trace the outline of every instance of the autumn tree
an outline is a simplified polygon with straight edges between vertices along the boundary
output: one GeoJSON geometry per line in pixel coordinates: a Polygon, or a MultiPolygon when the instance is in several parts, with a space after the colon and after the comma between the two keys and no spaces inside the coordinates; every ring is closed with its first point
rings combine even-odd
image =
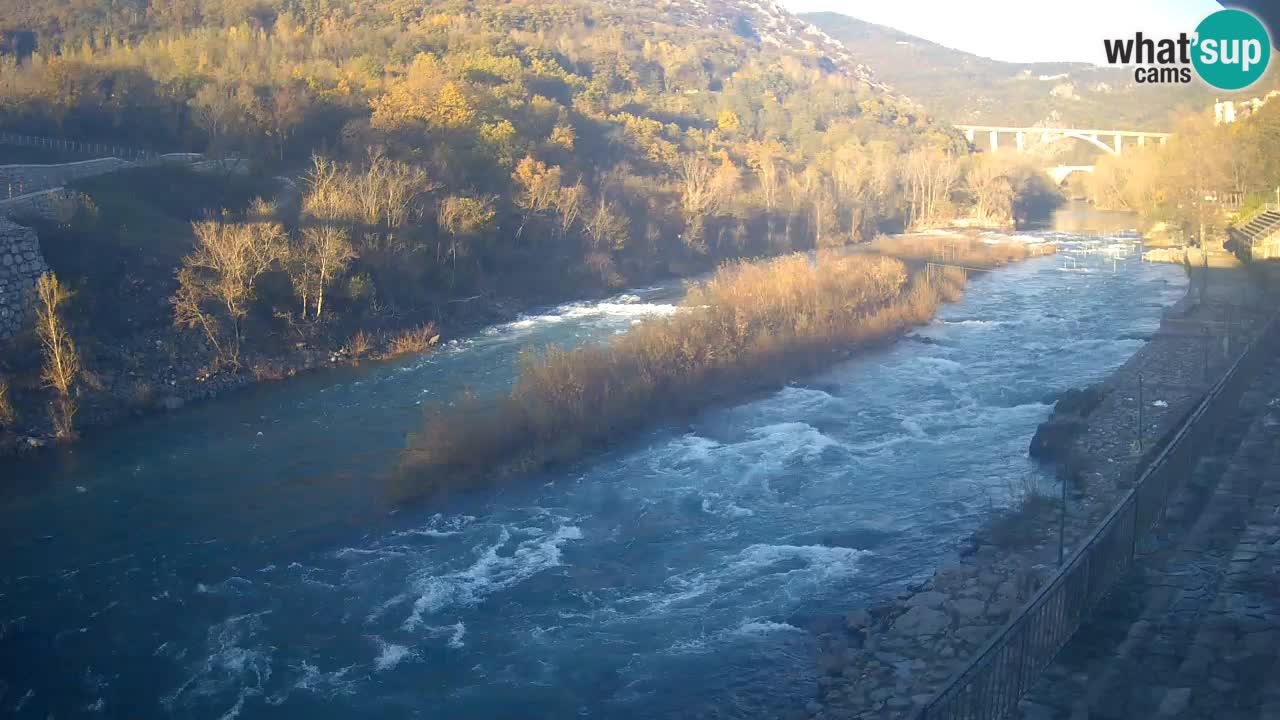
{"type": "Polygon", "coordinates": [[[530,218],[549,212],[555,208],[562,192],[561,169],[557,166],[548,167],[546,163],[536,160],[531,156],[526,156],[517,165],[511,176],[518,191],[514,199],[517,207],[522,211],[523,221],[516,234],[519,238],[530,218]]]}

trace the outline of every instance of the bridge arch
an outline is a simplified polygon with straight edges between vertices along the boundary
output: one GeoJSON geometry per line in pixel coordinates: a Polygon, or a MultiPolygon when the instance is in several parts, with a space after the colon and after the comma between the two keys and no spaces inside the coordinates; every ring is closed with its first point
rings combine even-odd
{"type": "Polygon", "coordinates": [[[1067,132],[1060,135],[1045,135],[1045,142],[1054,142],[1061,139],[1072,138],[1084,141],[1110,154],[1118,154],[1118,151],[1112,146],[1099,140],[1096,135],[1087,135],[1075,132],[1067,132]]]}
{"type": "Polygon", "coordinates": [[[1061,165],[1048,168],[1045,170],[1053,180],[1055,184],[1060,186],[1072,175],[1076,173],[1093,173],[1095,170],[1095,166],[1074,166],[1061,165]]]}

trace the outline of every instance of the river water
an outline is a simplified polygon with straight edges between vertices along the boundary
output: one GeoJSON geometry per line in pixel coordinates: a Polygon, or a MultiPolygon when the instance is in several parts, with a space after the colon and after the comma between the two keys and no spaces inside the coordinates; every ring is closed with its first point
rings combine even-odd
{"type": "Polygon", "coordinates": [[[547,308],[457,342],[428,357],[319,374],[250,391],[91,436],[69,452],[17,467],[0,503],[5,571],[0,581],[0,712],[18,717],[339,718],[550,718],[759,717],[802,705],[814,688],[811,618],[881,599],[950,558],[959,539],[1025,482],[1044,478],[1025,450],[1057,391],[1100,379],[1134,352],[1186,286],[1180,267],[1140,263],[1131,237],[1091,236],[1045,230],[1021,237],[1062,242],[1060,253],[976,278],[961,301],[891,348],[853,360],[785,389],[653,430],[581,463],[434,507],[406,506],[383,476],[428,403],[468,385],[482,393],[506,386],[519,348],[551,342],[567,345],[604,340],[646,315],[670,312],[682,293],[678,285],[637,289],[610,299],[547,308]]]}

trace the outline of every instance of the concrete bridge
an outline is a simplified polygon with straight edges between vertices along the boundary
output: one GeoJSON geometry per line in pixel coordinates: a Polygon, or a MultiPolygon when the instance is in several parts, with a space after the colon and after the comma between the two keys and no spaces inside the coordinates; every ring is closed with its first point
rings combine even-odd
{"type": "Polygon", "coordinates": [[[990,151],[994,152],[998,150],[1001,135],[1012,136],[1017,152],[1024,152],[1028,135],[1039,140],[1043,144],[1071,138],[1078,139],[1093,145],[1106,152],[1113,154],[1121,154],[1125,138],[1143,147],[1149,139],[1164,145],[1172,133],[1140,131],[1063,128],[1010,127],[998,126],[956,125],[971,143],[975,142],[980,133],[987,136],[990,151]]]}
{"type": "Polygon", "coordinates": [[[1045,169],[1053,180],[1055,184],[1061,185],[1069,175],[1078,172],[1094,173],[1095,167],[1091,165],[1087,166],[1074,166],[1060,165],[1050,168],[1045,169]]]}

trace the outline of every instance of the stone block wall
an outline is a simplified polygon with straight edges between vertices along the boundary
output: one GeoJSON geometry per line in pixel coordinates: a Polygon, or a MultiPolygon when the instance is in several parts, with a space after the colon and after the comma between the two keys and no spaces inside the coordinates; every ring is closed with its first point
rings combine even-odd
{"type": "Polygon", "coordinates": [[[62,187],[20,196],[8,200],[0,199],[0,219],[7,217],[21,222],[38,218],[51,221],[63,220],[84,197],[81,193],[62,187]]]}
{"type": "Polygon", "coordinates": [[[0,165],[0,199],[57,188],[75,180],[109,173],[133,166],[132,162],[112,157],[69,163],[50,165],[0,165]]]}
{"type": "Polygon", "coordinates": [[[20,332],[25,322],[32,290],[39,276],[47,270],[35,231],[0,217],[0,339],[7,339],[20,332]]]}

